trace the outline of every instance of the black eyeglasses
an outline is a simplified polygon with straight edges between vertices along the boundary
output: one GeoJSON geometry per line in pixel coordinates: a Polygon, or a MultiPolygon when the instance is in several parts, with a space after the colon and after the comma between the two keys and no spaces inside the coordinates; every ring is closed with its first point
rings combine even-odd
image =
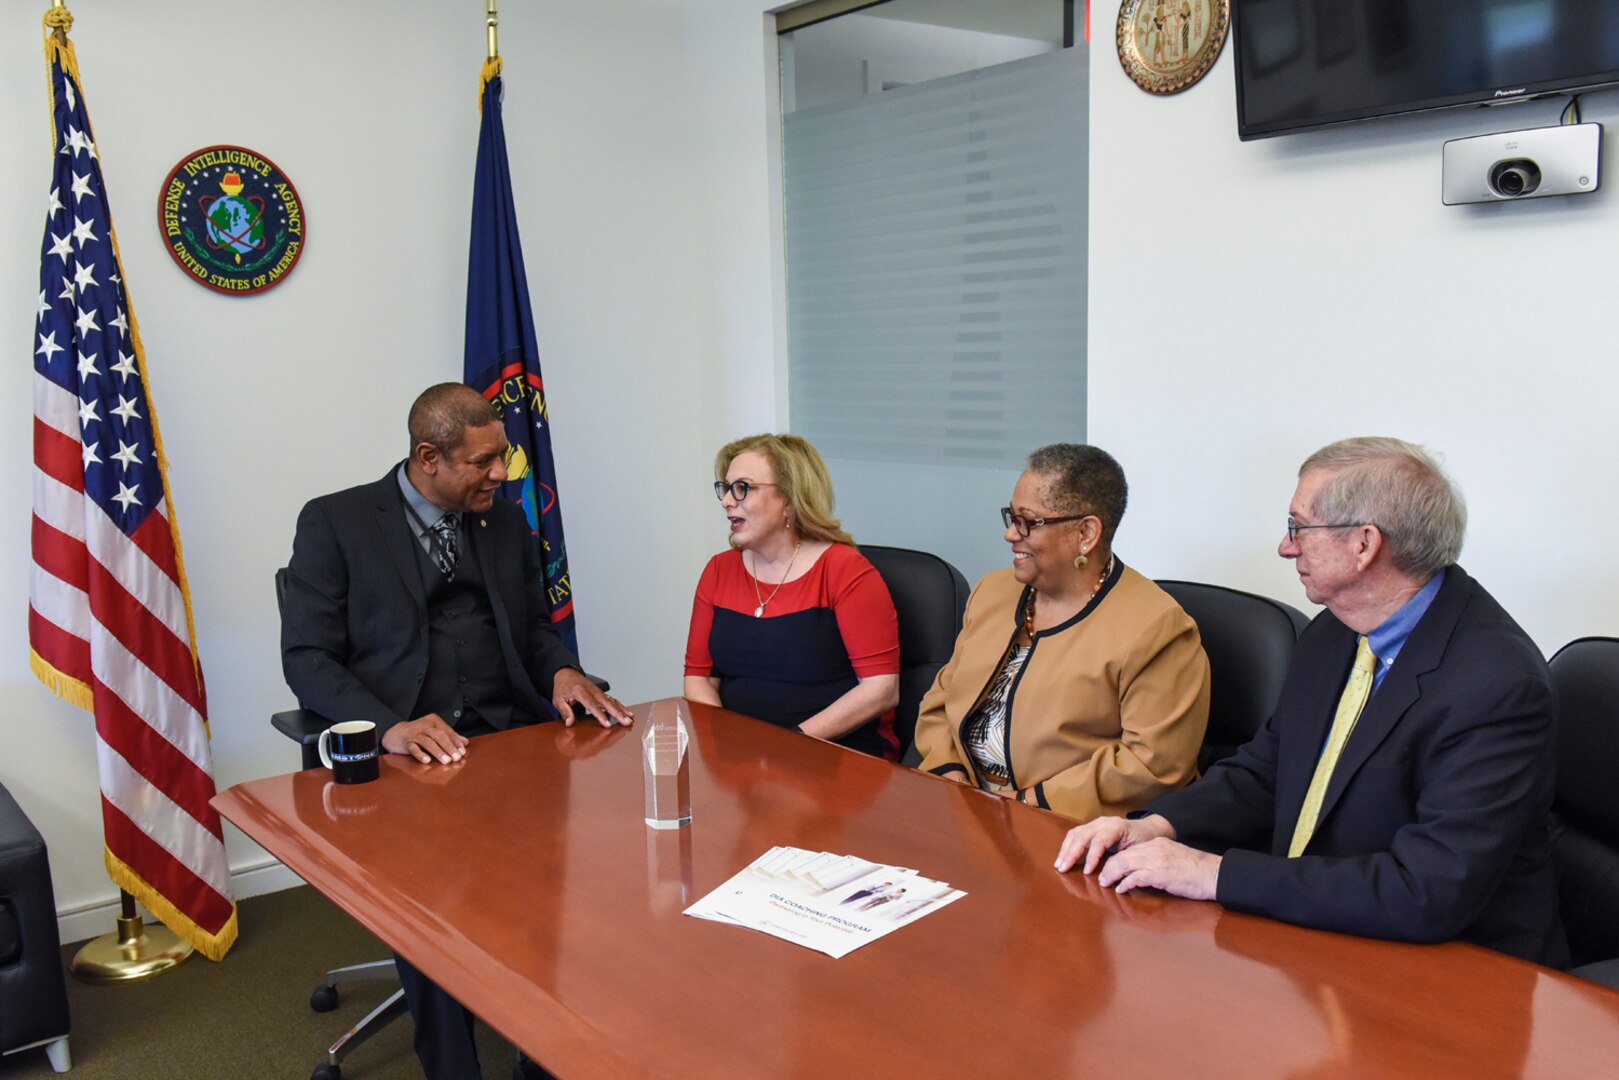
{"type": "Polygon", "coordinates": [[[1014,513],[1011,507],[1003,507],[1000,511],[1004,527],[1015,527],[1020,536],[1027,538],[1033,528],[1081,520],[1092,515],[1085,514],[1066,516],[1031,518],[1014,513]]]}
{"type": "Polygon", "coordinates": [[[775,484],[756,482],[745,480],[738,480],[728,484],[723,481],[716,481],[713,486],[716,498],[723,501],[728,491],[738,504],[745,500],[752,489],[762,487],[775,487],[775,484]]]}
{"type": "Polygon", "coordinates": [[[1286,531],[1289,541],[1296,543],[1299,531],[1314,529],[1331,529],[1355,527],[1362,527],[1373,523],[1363,522],[1352,522],[1332,524],[1299,524],[1289,518],[1286,525],[1286,531]]]}

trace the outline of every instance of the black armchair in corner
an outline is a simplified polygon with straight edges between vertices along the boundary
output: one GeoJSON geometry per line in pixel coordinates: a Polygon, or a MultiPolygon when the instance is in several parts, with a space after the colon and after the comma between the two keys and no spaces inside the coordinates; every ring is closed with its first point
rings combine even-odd
{"type": "Polygon", "coordinates": [[[6,789],[0,786],[0,1055],[43,1047],[55,1072],[66,1072],[71,1064],[68,1039],[70,1016],[47,851],[41,835],[6,789]]]}

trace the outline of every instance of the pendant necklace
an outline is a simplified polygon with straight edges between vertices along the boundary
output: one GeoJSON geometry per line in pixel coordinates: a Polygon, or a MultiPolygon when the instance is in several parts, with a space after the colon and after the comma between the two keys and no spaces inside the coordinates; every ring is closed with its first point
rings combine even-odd
{"type": "MultiPolygon", "coordinates": [[[[755,618],[763,617],[766,607],[775,597],[787,580],[802,544],[801,538],[794,550],[781,580],[777,583],[769,598],[763,598],[759,588],[759,580],[756,574],[752,575],[758,604],[753,614],[755,618]]],[[[757,569],[757,555],[755,561],[755,569],[757,569]]]]}

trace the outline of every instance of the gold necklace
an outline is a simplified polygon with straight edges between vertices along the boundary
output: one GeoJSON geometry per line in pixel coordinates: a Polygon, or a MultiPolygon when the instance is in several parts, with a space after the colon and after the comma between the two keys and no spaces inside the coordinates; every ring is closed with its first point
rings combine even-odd
{"type": "MultiPolygon", "coordinates": [[[[1025,606],[1024,617],[1024,629],[1031,642],[1034,636],[1034,625],[1035,605],[1038,594],[1031,589],[1030,597],[1025,606]]],[[[1094,599],[1103,584],[1113,573],[1115,566],[1115,556],[1110,555],[1110,560],[1095,586],[1090,599],[1094,599]]]]}
{"type": "MultiPolygon", "coordinates": [[[[776,585],[769,598],[763,598],[759,588],[759,580],[756,573],[752,575],[758,604],[753,614],[755,618],[763,617],[766,607],[775,597],[787,580],[802,544],[802,539],[796,545],[782,578],[776,585]]],[[[757,570],[757,558],[755,554],[755,570],[757,570]]]]}

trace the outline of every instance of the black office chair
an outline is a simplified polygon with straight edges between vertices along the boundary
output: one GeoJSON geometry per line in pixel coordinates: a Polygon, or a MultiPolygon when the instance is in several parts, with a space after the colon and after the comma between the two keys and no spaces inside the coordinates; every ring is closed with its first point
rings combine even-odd
{"type": "Polygon", "coordinates": [[[1619,989],[1619,803],[1613,796],[1619,769],[1619,638],[1586,636],[1561,648],[1549,662],[1558,705],[1557,770],[1552,849],[1559,882],[1560,906],[1568,937],[1575,974],[1619,989]]]}
{"type": "Polygon", "coordinates": [[[67,1072],[72,1064],[69,1046],[70,1014],[47,849],[43,837],[8,791],[0,785],[0,1003],[0,1056],[43,1047],[54,1072],[67,1072]]]}
{"type": "Polygon", "coordinates": [[[909,549],[862,544],[859,551],[872,563],[886,583],[897,612],[900,644],[900,696],[895,715],[895,728],[905,760],[911,765],[917,763],[912,750],[920,702],[930,688],[939,670],[948,662],[962,623],[969,587],[963,575],[947,561],[928,553],[909,549]]]}
{"type": "MultiPolygon", "coordinates": [[[[310,1080],[341,1080],[341,1063],[345,1057],[396,1019],[409,1012],[402,988],[395,988],[388,997],[328,1047],[326,1059],[313,1070],[310,1080]]],[[[310,1008],[318,1013],[336,1010],[340,999],[339,986],[353,982],[376,981],[398,982],[397,970],[392,959],[349,965],[327,971],[324,982],[312,992],[309,1000],[310,1008]]],[[[312,710],[300,708],[272,714],[271,721],[275,729],[301,745],[303,769],[321,767],[317,742],[322,733],[332,722],[312,710]]],[[[276,572],[275,581],[278,611],[285,601],[288,570],[282,567],[276,572]]],[[[604,692],[610,688],[607,681],[587,673],[586,677],[604,692]]],[[[530,1075],[521,1062],[513,1075],[521,1080],[530,1075]]]]}
{"type": "MultiPolygon", "coordinates": [[[[318,1013],[336,1010],[340,997],[339,986],[360,981],[386,981],[394,983],[396,987],[388,997],[328,1047],[325,1060],[312,1071],[311,1080],[341,1080],[341,1061],[351,1052],[408,1011],[403,989],[397,987],[397,971],[392,959],[351,965],[329,970],[323,983],[312,992],[309,1000],[310,1008],[318,1013]]],[[[303,769],[320,767],[318,741],[321,733],[332,723],[314,711],[300,708],[276,713],[270,718],[274,728],[301,745],[303,769]]],[[[278,610],[284,605],[288,570],[283,568],[276,571],[275,582],[278,610]]]]}
{"type": "Polygon", "coordinates": [[[1200,771],[1235,752],[1263,727],[1278,699],[1295,642],[1310,619],[1293,607],[1272,599],[1216,585],[1174,580],[1161,580],[1157,582],[1196,622],[1211,669],[1211,707],[1208,727],[1198,761],[1200,771]]]}

